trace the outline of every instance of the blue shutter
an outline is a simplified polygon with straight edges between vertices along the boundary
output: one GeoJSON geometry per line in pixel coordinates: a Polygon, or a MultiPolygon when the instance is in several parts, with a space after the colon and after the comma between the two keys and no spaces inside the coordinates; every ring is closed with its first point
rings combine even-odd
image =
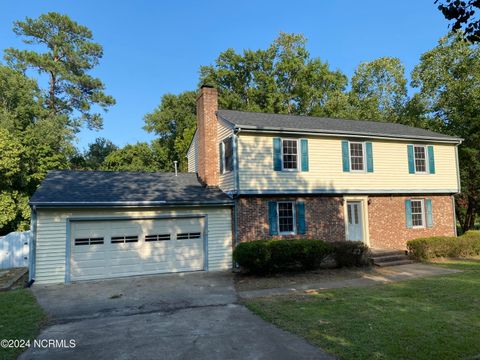
{"type": "Polygon", "coordinates": [[[281,149],[281,139],[279,138],[273,138],[273,154],[274,170],[277,171],[281,171],[282,169],[281,149]]]}
{"type": "Polygon", "coordinates": [[[429,228],[433,227],[433,220],[432,205],[432,201],[431,199],[427,199],[425,200],[426,214],[426,226],[429,228]]]}
{"type": "Polygon", "coordinates": [[[306,232],[305,210],[305,203],[302,201],[298,201],[297,203],[296,201],[297,219],[297,230],[298,234],[305,234],[306,232]]]}
{"type": "Polygon", "coordinates": [[[366,149],[367,167],[367,172],[373,172],[374,170],[373,160],[373,156],[372,143],[370,142],[366,142],[366,149]]]}
{"type": "Polygon", "coordinates": [[[405,200],[406,219],[406,224],[408,228],[412,228],[413,227],[412,220],[411,205],[411,201],[409,200],[405,200]]]}
{"type": "Polygon", "coordinates": [[[221,141],[219,144],[219,156],[220,170],[220,174],[223,174],[224,172],[224,156],[223,145],[221,141]]]}
{"type": "Polygon", "coordinates": [[[407,145],[408,159],[409,174],[413,174],[415,173],[414,154],[414,149],[413,145],[407,145]]]}
{"type": "Polygon", "coordinates": [[[427,149],[428,153],[429,165],[429,173],[431,174],[435,174],[435,166],[434,151],[434,147],[432,146],[428,146],[427,149]]]}
{"type": "Polygon", "coordinates": [[[273,201],[269,201],[268,204],[269,225],[269,231],[270,235],[277,235],[278,233],[277,211],[277,203],[273,201]]]}
{"type": "Polygon", "coordinates": [[[308,140],[306,139],[302,139],[300,140],[301,150],[301,169],[304,173],[305,172],[309,171],[309,163],[308,144],[308,140]]]}
{"type": "Polygon", "coordinates": [[[342,151],[343,167],[343,171],[345,172],[349,172],[350,170],[349,145],[348,141],[344,140],[343,142],[342,140],[342,151]]]}

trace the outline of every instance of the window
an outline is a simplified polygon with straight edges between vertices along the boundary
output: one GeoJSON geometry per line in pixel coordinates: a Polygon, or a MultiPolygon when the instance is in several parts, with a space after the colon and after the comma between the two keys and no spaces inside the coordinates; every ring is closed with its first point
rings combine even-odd
{"type": "Polygon", "coordinates": [[[428,172],[427,171],[427,165],[426,167],[427,160],[426,147],[422,145],[415,145],[414,148],[414,154],[415,172],[424,173],[428,172]]]}
{"type": "Polygon", "coordinates": [[[411,208],[412,224],[413,227],[424,227],[424,201],[420,199],[416,199],[418,200],[411,200],[410,204],[411,208]]]}
{"type": "Polygon", "coordinates": [[[231,137],[224,139],[221,144],[221,152],[220,156],[222,163],[223,167],[222,168],[222,174],[229,172],[233,170],[233,139],[234,138],[231,137]]]}
{"type": "Polygon", "coordinates": [[[280,234],[295,234],[295,217],[294,202],[277,202],[278,222],[278,228],[280,234]]]}
{"type": "Polygon", "coordinates": [[[104,243],[104,238],[102,237],[94,237],[92,238],[79,238],[75,239],[74,244],[75,242],[75,246],[88,245],[99,245],[104,243]]]}
{"type": "Polygon", "coordinates": [[[146,242],[159,241],[167,241],[171,239],[171,238],[170,234],[156,234],[154,235],[145,235],[145,240],[146,242]]]}
{"type": "Polygon", "coordinates": [[[193,239],[197,239],[201,238],[201,233],[199,232],[193,232],[189,233],[181,233],[177,234],[177,240],[184,240],[193,239]]]}
{"type": "Polygon", "coordinates": [[[350,147],[350,161],[351,171],[364,171],[364,144],[360,142],[351,142],[349,143],[350,147]]]}
{"type": "Polygon", "coordinates": [[[298,140],[284,139],[282,141],[282,164],[283,170],[298,170],[298,140]]]}
{"type": "Polygon", "coordinates": [[[111,243],[125,243],[138,242],[138,235],[132,235],[130,236],[126,235],[123,236],[112,236],[111,239],[111,243]]]}

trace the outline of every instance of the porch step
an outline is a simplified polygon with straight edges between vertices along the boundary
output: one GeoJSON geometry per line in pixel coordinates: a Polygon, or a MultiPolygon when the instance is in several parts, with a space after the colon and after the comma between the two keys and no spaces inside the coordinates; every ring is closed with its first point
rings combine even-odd
{"type": "Polygon", "coordinates": [[[407,258],[408,259],[392,261],[384,262],[374,262],[374,265],[381,267],[393,266],[409,264],[414,263],[414,261],[407,258]]]}
{"type": "Polygon", "coordinates": [[[402,250],[377,249],[376,249],[372,249],[371,261],[373,265],[380,266],[378,267],[393,266],[413,263],[414,261],[410,259],[407,255],[406,251],[402,250]]]}

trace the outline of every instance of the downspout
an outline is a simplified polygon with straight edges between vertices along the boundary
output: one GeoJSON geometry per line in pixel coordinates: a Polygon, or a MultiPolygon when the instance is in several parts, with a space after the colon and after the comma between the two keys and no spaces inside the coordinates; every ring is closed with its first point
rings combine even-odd
{"type": "MultiPolygon", "coordinates": [[[[234,183],[235,181],[234,190],[234,195],[233,197],[234,201],[233,216],[234,238],[234,248],[236,247],[239,241],[238,240],[238,204],[239,182],[239,172],[238,149],[238,133],[242,130],[239,128],[235,128],[233,134],[234,160],[233,158],[234,164],[234,183]]],[[[234,267],[239,267],[235,262],[234,267]]]]}
{"type": "Polygon", "coordinates": [[[31,235],[32,235],[30,244],[29,249],[29,281],[28,285],[31,286],[35,280],[36,262],[36,249],[37,227],[37,212],[36,207],[34,204],[31,208],[31,235]]]}
{"type": "MultiPolygon", "coordinates": [[[[461,190],[461,185],[460,174],[459,163],[458,148],[461,143],[457,143],[455,147],[455,159],[456,163],[457,181],[457,194],[460,194],[461,190]]],[[[455,198],[454,199],[455,194],[451,196],[452,198],[452,205],[454,224],[454,233],[456,237],[458,236],[457,225],[456,209],[455,198]]]]}

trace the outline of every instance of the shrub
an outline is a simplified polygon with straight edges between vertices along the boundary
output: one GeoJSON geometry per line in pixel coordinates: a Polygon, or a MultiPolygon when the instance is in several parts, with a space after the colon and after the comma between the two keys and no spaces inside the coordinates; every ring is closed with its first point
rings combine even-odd
{"type": "Polygon", "coordinates": [[[480,231],[467,231],[464,235],[457,237],[435,237],[415,239],[407,242],[407,247],[411,255],[415,258],[421,260],[425,260],[440,257],[468,257],[480,255],[480,231]]]}
{"type": "Polygon", "coordinates": [[[258,274],[264,274],[270,272],[275,272],[289,270],[309,270],[318,268],[323,260],[332,252],[333,248],[328,244],[320,240],[273,240],[269,241],[254,241],[237,245],[233,253],[234,260],[247,271],[258,274]]]}
{"type": "Polygon", "coordinates": [[[363,242],[355,241],[339,241],[333,243],[333,254],[337,267],[365,266],[369,265],[370,251],[368,247],[363,242]]]}
{"type": "Polygon", "coordinates": [[[241,243],[236,246],[233,252],[233,258],[238,264],[252,273],[261,274],[267,273],[271,271],[271,255],[270,250],[268,246],[268,241],[262,240],[249,242],[241,243]]]}

